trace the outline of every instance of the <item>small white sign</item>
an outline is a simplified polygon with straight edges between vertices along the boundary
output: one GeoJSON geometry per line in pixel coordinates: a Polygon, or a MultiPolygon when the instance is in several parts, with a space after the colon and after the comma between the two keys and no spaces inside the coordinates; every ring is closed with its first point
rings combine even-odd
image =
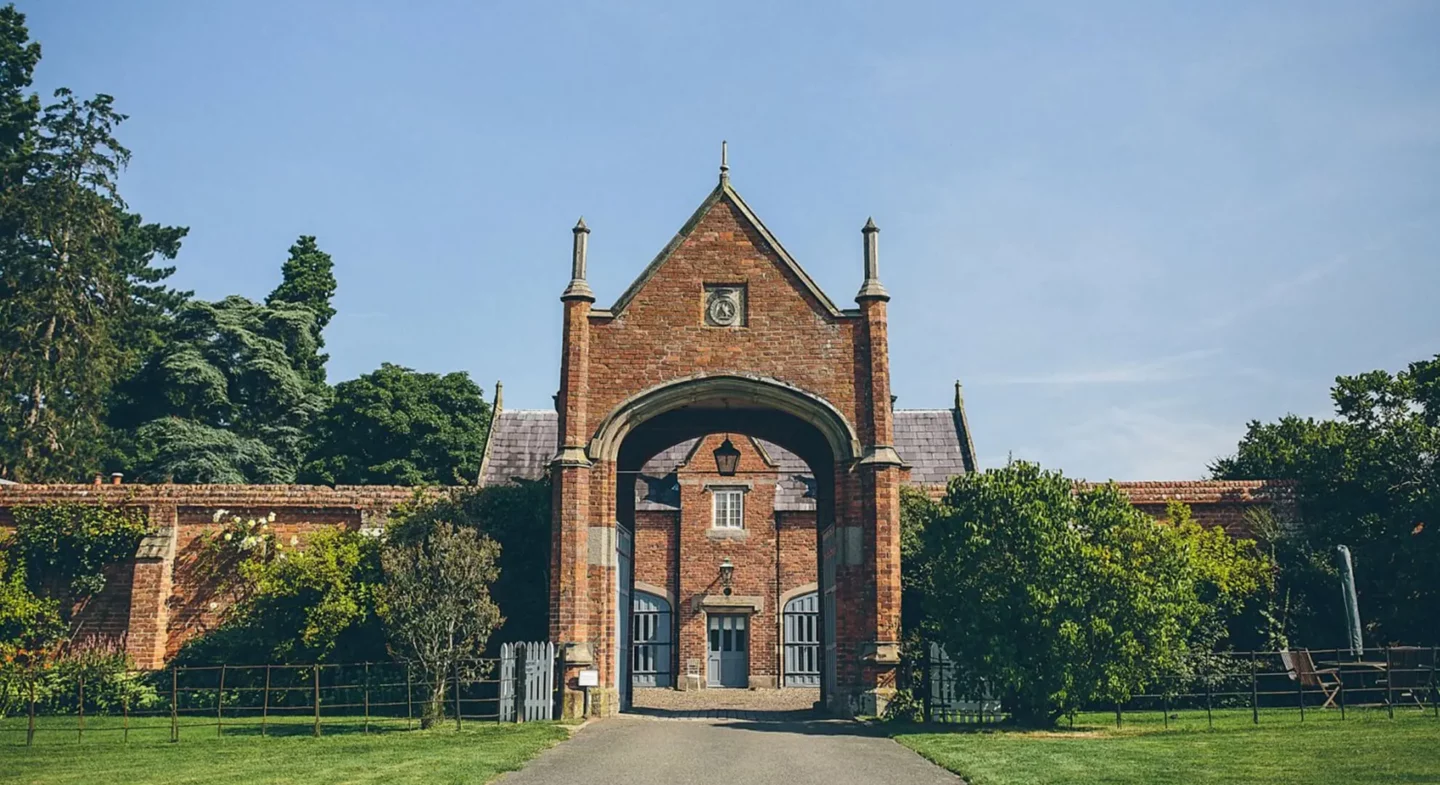
{"type": "Polygon", "coordinates": [[[599,671],[596,669],[586,669],[580,671],[578,675],[578,685],[581,687],[594,687],[599,685],[599,671]]]}

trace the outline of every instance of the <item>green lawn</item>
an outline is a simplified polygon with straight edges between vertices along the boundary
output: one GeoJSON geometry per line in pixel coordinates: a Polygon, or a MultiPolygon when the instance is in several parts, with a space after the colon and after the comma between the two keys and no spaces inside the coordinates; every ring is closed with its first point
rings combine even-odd
{"type": "Polygon", "coordinates": [[[41,722],[33,747],[24,747],[23,725],[7,719],[0,726],[0,783],[135,785],[195,783],[246,785],[330,783],[383,783],[387,785],[468,783],[487,783],[504,771],[511,771],[566,736],[565,728],[551,723],[505,724],[470,722],[459,732],[451,726],[424,731],[362,733],[363,725],[327,724],[322,738],[311,738],[308,723],[295,720],[271,727],[269,739],[258,736],[258,725],[227,725],[224,736],[217,739],[215,725],[182,727],[180,744],[169,743],[169,720],[133,722],[129,743],[123,743],[117,720],[88,720],[83,741],[76,741],[74,718],[55,726],[41,722]]]}
{"type": "Polygon", "coordinates": [[[928,729],[896,733],[896,740],[977,785],[1032,785],[1098,783],[1113,785],[1172,783],[1179,785],[1252,783],[1270,785],[1319,782],[1380,784],[1393,783],[1440,783],[1440,719],[1414,709],[1398,711],[1393,721],[1382,711],[1352,712],[1341,722],[1337,712],[1307,712],[1303,725],[1295,711],[1262,713],[1259,726],[1254,726],[1249,710],[1216,712],[1214,730],[1208,730],[1204,712],[1185,713],[1165,731],[1162,714],[1126,715],[1122,729],[1116,730],[1113,715],[1082,715],[1072,731],[1065,725],[1053,732],[989,731],[932,732],[928,729]]]}

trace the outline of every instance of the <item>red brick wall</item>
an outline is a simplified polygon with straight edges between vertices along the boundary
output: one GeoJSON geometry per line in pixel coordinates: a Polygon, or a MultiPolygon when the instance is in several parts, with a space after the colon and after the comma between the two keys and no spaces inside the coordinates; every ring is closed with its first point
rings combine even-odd
{"type": "Polygon", "coordinates": [[[158,667],[188,639],[214,626],[229,600],[218,592],[217,579],[198,569],[201,533],[221,528],[211,520],[217,508],[248,518],[276,513],[275,533],[287,546],[292,536],[300,543],[318,531],[338,525],[357,529],[365,516],[381,518],[398,503],[414,498],[414,489],[381,486],[365,487],[158,485],[97,486],[83,485],[0,485],[0,538],[13,526],[13,507],[62,502],[121,504],[142,509],[156,531],[140,549],[155,548],[153,554],[107,568],[107,587],[80,609],[76,617],[77,633],[125,638],[128,649],[142,667],[158,667]]]}
{"type": "MultiPolygon", "coordinates": [[[[196,570],[199,534],[219,527],[211,521],[216,508],[247,517],[277,513],[275,528],[283,543],[338,524],[355,529],[367,515],[379,517],[414,494],[409,488],[331,488],[298,486],[78,486],[0,486],[0,538],[13,526],[12,507],[66,501],[130,504],[145,510],[153,525],[174,532],[174,558],[161,555],[115,566],[107,571],[107,587],[80,610],[77,619],[83,634],[128,635],[128,647],[142,665],[157,666],[190,637],[213,626],[228,599],[216,595],[214,583],[202,580],[196,570]]],[[[747,535],[744,540],[717,540],[707,536],[711,516],[710,498],[702,483],[723,481],[701,461],[680,471],[683,512],[637,511],[635,552],[636,580],[667,588],[676,598],[676,617],[684,624],[677,674],[684,674],[686,657],[705,658],[704,612],[690,610],[692,598],[717,591],[718,564],[728,555],[735,565],[734,594],[764,597],[764,610],[752,621],[751,672],[762,679],[776,676],[778,595],[816,580],[816,536],[814,512],[773,513],[774,476],[742,474],[740,480],[753,483],[745,501],[747,535]]],[[[1293,486],[1278,482],[1117,483],[1140,509],[1160,517],[1167,499],[1186,501],[1202,524],[1223,526],[1233,534],[1242,534],[1245,512],[1258,508],[1271,509],[1284,521],[1296,515],[1293,486]]],[[[741,472],[764,471],[768,468],[747,438],[731,439],[742,452],[741,472]]],[[[722,437],[715,435],[702,444],[697,454],[709,456],[722,437]]]]}
{"type": "Polygon", "coordinates": [[[585,391],[591,427],[634,392],[702,372],[734,371],[771,377],[797,386],[825,398],[858,427],[868,419],[868,412],[859,411],[855,391],[855,336],[859,320],[854,317],[833,317],[814,301],[727,199],[716,204],[617,318],[590,317],[589,372],[585,391]],[[706,327],[703,315],[706,284],[746,284],[746,326],[736,329],[706,327]]]}
{"type": "Polygon", "coordinates": [[[173,656],[186,641],[215,627],[235,598],[223,589],[224,571],[235,564],[219,565],[219,572],[204,557],[204,534],[221,531],[234,515],[244,520],[266,518],[272,511],[277,518],[269,527],[283,547],[302,546],[306,539],[321,531],[340,527],[351,530],[358,529],[361,523],[360,510],[352,508],[306,507],[205,507],[187,506],[178,508],[178,526],[176,532],[176,551],[171,588],[167,603],[169,615],[166,631],[166,657],[173,656]],[[225,509],[228,514],[223,522],[213,522],[213,516],[218,509],[225,509]]]}
{"type": "Polygon", "coordinates": [[[635,515],[634,570],[635,580],[662,588],[674,597],[676,590],[675,578],[678,561],[677,540],[679,511],[639,510],[635,515]]]}
{"type": "MultiPolygon", "coordinates": [[[[817,582],[815,513],[811,512],[774,513],[775,475],[750,439],[736,436],[731,441],[741,452],[738,477],[722,478],[707,459],[677,471],[681,492],[680,512],[637,510],[635,520],[635,581],[661,587],[675,599],[676,661],[672,664],[678,681],[687,671],[687,664],[693,661],[704,675],[707,651],[707,613],[702,604],[705,597],[723,597],[718,565],[728,557],[734,566],[732,597],[757,597],[761,609],[749,612],[748,630],[751,686],[776,687],[780,670],[780,597],[794,588],[817,582]],[[749,484],[744,503],[744,530],[740,534],[712,530],[712,493],[706,486],[734,486],[749,484]]],[[[709,457],[726,436],[718,434],[703,439],[694,454],[709,457]]]]}

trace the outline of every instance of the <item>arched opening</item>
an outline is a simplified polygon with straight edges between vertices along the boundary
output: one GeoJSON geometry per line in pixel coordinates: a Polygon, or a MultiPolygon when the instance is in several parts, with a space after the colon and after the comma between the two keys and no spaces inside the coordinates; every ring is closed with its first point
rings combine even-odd
{"type": "MultiPolygon", "coordinates": [[[[789,690],[806,708],[835,683],[822,675],[833,658],[822,642],[833,637],[833,615],[820,612],[824,599],[835,596],[816,589],[836,574],[821,565],[835,509],[837,467],[846,469],[855,456],[853,430],[826,401],[760,380],[723,377],[714,385],[692,379],[669,388],[640,395],[631,402],[647,411],[644,420],[620,411],[605,420],[591,444],[592,459],[613,459],[617,557],[616,606],[630,611],[616,615],[616,683],[624,709],[634,705],[635,690],[713,691],[734,688],[789,690]],[[808,597],[808,615],[795,605],[792,619],[810,638],[787,648],[784,613],[799,591],[808,597]],[[727,440],[740,452],[736,470],[723,475],[713,452],[727,440]],[[669,631],[659,633],[661,602],[668,608],[669,631]],[[772,405],[777,398],[788,402],[782,409],[772,405]]],[[[691,706],[705,697],[690,696],[691,706]]]]}

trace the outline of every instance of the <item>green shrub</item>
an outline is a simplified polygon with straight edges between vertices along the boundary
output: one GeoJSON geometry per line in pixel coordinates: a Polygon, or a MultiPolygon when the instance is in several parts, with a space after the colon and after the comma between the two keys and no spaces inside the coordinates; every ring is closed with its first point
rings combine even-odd
{"type": "Polygon", "coordinates": [[[31,588],[39,592],[46,589],[42,582],[55,581],[59,589],[69,593],[70,600],[81,600],[99,593],[105,586],[104,569],[109,565],[133,557],[140,541],[151,529],[141,512],[128,508],[89,504],[57,503],[37,506],[20,506],[13,509],[16,527],[12,548],[26,568],[31,588]]]}
{"type": "Polygon", "coordinates": [[[108,638],[90,638],[66,647],[56,658],[40,663],[23,664],[15,660],[0,668],[0,717],[26,712],[33,691],[37,712],[47,714],[76,714],[80,706],[83,686],[83,704],[86,712],[119,714],[127,708],[131,711],[148,710],[161,704],[159,694],[144,672],[136,671],[120,640],[108,638]]]}
{"type": "Polygon", "coordinates": [[[921,548],[926,612],[957,668],[960,688],[978,692],[984,682],[1021,724],[1049,724],[1089,703],[1122,701],[1150,683],[1192,669],[1196,652],[1207,652],[1224,641],[1226,619],[1268,580],[1269,568],[1248,543],[1231,541],[1223,532],[1203,529],[1175,510],[1176,524],[1160,523],[1134,508],[1119,490],[1109,485],[1077,491],[1074,481],[1029,463],[1014,463],[1004,468],[952,479],[944,503],[924,528],[921,548]]]}
{"type": "Polygon", "coordinates": [[[375,534],[338,528],[324,530],[308,538],[303,545],[278,541],[258,519],[253,528],[246,519],[235,525],[236,537],[218,540],[227,549],[238,549],[238,556],[225,549],[216,558],[231,571],[229,593],[236,603],[226,608],[219,628],[186,643],[176,658],[180,664],[233,663],[311,663],[336,659],[347,662],[386,659],[384,632],[376,612],[376,589],[382,578],[380,568],[380,540],[375,534]]]}

